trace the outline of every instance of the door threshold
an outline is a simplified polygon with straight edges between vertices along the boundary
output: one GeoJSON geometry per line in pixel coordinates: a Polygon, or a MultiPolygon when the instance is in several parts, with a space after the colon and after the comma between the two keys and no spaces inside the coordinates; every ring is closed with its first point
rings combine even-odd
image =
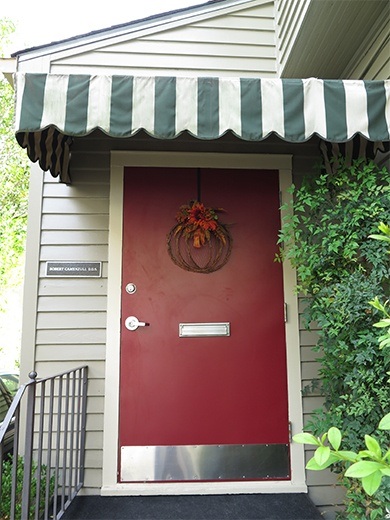
{"type": "Polygon", "coordinates": [[[101,489],[101,496],[132,496],[173,495],[192,495],[237,494],[255,494],[278,493],[282,494],[289,493],[307,493],[307,486],[304,484],[294,484],[289,481],[259,481],[255,482],[191,482],[169,483],[121,483],[103,486],[101,489]]]}

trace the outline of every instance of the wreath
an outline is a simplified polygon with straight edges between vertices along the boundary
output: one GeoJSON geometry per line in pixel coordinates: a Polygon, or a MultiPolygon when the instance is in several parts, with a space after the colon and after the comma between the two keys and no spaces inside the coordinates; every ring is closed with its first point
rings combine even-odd
{"type": "Polygon", "coordinates": [[[218,214],[225,211],[221,208],[206,208],[203,203],[196,200],[180,207],[176,217],[177,224],[171,230],[167,236],[168,253],[175,264],[186,270],[201,273],[212,273],[225,265],[230,257],[232,245],[232,240],[228,227],[220,222],[218,214]]]}

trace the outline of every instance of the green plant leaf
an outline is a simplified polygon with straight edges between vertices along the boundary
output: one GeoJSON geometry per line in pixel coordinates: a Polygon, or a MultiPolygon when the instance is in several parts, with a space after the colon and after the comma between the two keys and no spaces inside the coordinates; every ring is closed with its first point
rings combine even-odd
{"type": "Polygon", "coordinates": [[[359,458],[358,454],[352,451],[344,450],[342,450],[337,452],[340,459],[340,460],[344,460],[353,462],[357,462],[359,459],[359,458]]]}
{"type": "Polygon", "coordinates": [[[390,318],[385,318],[381,320],[373,325],[375,327],[379,328],[390,327],[390,318]]]}
{"type": "Polygon", "coordinates": [[[318,447],[314,454],[314,458],[317,463],[320,466],[324,466],[322,465],[326,464],[329,459],[330,455],[331,452],[329,447],[327,446],[322,446],[318,447]]]}
{"type": "Polygon", "coordinates": [[[293,441],[302,444],[307,444],[319,446],[321,445],[320,441],[313,435],[305,432],[303,432],[293,436],[293,441]]]}
{"type": "Polygon", "coordinates": [[[306,466],[306,469],[317,471],[321,471],[338,462],[340,462],[341,458],[336,453],[331,451],[329,457],[326,462],[322,464],[318,464],[314,456],[309,460],[306,466]]]}
{"type": "Polygon", "coordinates": [[[388,413],[382,418],[379,424],[378,429],[385,430],[390,430],[390,413],[388,413]]]}
{"type": "Polygon", "coordinates": [[[313,458],[310,459],[306,465],[306,469],[316,471],[320,471],[326,468],[322,466],[320,466],[318,465],[313,456],[313,458]]]}
{"type": "Polygon", "coordinates": [[[331,427],[328,432],[328,439],[334,450],[338,450],[341,444],[342,437],[341,433],[339,429],[335,427],[331,427]]]}
{"type": "Polygon", "coordinates": [[[358,461],[350,466],[345,473],[345,476],[349,477],[358,478],[363,478],[368,476],[380,470],[383,466],[382,464],[374,461],[358,461]]]}
{"type": "Polygon", "coordinates": [[[363,488],[367,494],[371,496],[372,495],[377,491],[380,486],[382,477],[381,471],[377,471],[361,479],[363,488]]]}
{"type": "Polygon", "coordinates": [[[389,334],[386,335],[379,338],[380,342],[379,345],[380,349],[384,349],[385,348],[390,347],[390,338],[389,334]]]}
{"type": "Polygon", "coordinates": [[[385,309],[386,303],[382,304],[377,296],[374,299],[368,302],[371,305],[375,308],[383,313],[387,312],[386,311],[385,309]]]}
{"type": "Polygon", "coordinates": [[[375,457],[380,458],[381,458],[382,454],[381,448],[378,442],[372,437],[368,435],[365,435],[365,442],[367,447],[369,451],[373,453],[375,457]]]}
{"type": "Polygon", "coordinates": [[[369,235],[369,238],[372,238],[378,240],[387,241],[388,243],[389,239],[389,238],[385,236],[381,235],[373,234],[374,235],[369,235]]]}

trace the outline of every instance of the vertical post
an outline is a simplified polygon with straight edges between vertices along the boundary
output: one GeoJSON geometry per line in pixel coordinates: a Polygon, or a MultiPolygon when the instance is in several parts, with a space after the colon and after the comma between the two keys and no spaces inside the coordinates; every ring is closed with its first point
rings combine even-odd
{"type": "Polygon", "coordinates": [[[59,485],[60,481],[59,468],[60,459],[61,443],[61,431],[62,409],[62,403],[63,375],[59,375],[58,392],[57,415],[57,426],[55,446],[55,452],[54,487],[53,510],[53,514],[57,514],[58,492],[59,485]]]}
{"type": "Polygon", "coordinates": [[[63,442],[62,465],[62,478],[61,501],[61,511],[65,511],[65,499],[67,483],[68,469],[69,466],[67,465],[68,459],[68,438],[69,430],[68,432],[69,416],[69,399],[70,377],[69,371],[66,375],[65,394],[64,424],[63,435],[63,442]]]}
{"type": "MultiPolygon", "coordinates": [[[[50,382],[49,397],[50,395],[49,402],[48,429],[47,436],[48,434],[47,461],[46,476],[45,505],[44,520],[48,520],[49,516],[49,506],[51,497],[50,494],[51,470],[52,462],[52,450],[53,428],[54,406],[54,399],[55,379],[51,378],[50,382]]],[[[54,493],[56,494],[56,489],[54,489],[54,493]]],[[[53,514],[57,513],[55,509],[53,514]]]]}
{"type": "Polygon", "coordinates": [[[30,380],[27,386],[27,402],[26,425],[25,447],[24,460],[23,491],[22,489],[22,501],[21,518],[25,519],[29,518],[29,513],[31,494],[31,480],[33,447],[34,425],[35,402],[36,388],[36,381],[37,373],[33,370],[29,375],[30,380]]]}
{"type": "Polygon", "coordinates": [[[38,440],[37,461],[37,474],[36,495],[35,516],[35,520],[39,520],[40,514],[41,493],[42,467],[43,440],[44,432],[44,423],[45,401],[46,394],[45,391],[45,380],[41,384],[41,394],[40,399],[39,420],[38,440]]]}
{"type": "Polygon", "coordinates": [[[17,477],[17,470],[19,454],[19,443],[20,421],[20,402],[15,412],[14,421],[14,444],[13,448],[12,469],[12,477],[11,500],[11,504],[10,519],[15,520],[16,499],[17,477]]]}
{"type": "Polygon", "coordinates": [[[80,472],[80,481],[79,485],[82,486],[84,482],[85,450],[86,419],[87,394],[87,387],[88,377],[87,379],[88,372],[88,368],[84,366],[81,370],[83,382],[82,391],[82,410],[81,433],[81,441],[80,472]]]}
{"type": "Polygon", "coordinates": [[[80,475],[81,470],[80,466],[81,458],[81,444],[80,440],[81,434],[81,424],[82,402],[82,387],[81,370],[77,370],[77,406],[76,429],[76,455],[75,470],[76,476],[75,480],[76,484],[76,491],[80,490],[79,489],[80,475]]]}
{"type": "Polygon", "coordinates": [[[68,502],[72,501],[74,494],[73,479],[73,475],[74,465],[76,464],[75,457],[74,446],[75,424],[75,409],[76,387],[76,371],[72,372],[72,376],[71,409],[70,442],[69,451],[70,452],[69,459],[69,479],[68,498],[68,502]]]}

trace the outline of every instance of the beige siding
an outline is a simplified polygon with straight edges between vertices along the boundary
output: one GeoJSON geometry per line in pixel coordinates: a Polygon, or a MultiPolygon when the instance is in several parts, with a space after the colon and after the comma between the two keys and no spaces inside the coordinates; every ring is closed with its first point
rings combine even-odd
{"type": "Polygon", "coordinates": [[[103,70],[108,74],[153,75],[204,76],[253,76],[272,77],[276,75],[276,44],[273,14],[273,1],[268,1],[254,8],[244,9],[222,16],[216,16],[164,31],[159,30],[140,37],[117,41],[86,52],[54,59],[51,64],[51,72],[61,73],[70,72],[96,73],[103,70]]]}
{"type": "Polygon", "coordinates": [[[283,69],[288,57],[295,42],[298,33],[301,27],[302,22],[311,1],[312,0],[276,0],[276,18],[278,34],[279,67],[283,69]]]}
{"type": "Polygon", "coordinates": [[[102,452],[105,360],[107,285],[108,205],[109,187],[109,171],[91,168],[85,163],[80,171],[74,171],[78,181],[71,187],[60,184],[46,173],[43,191],[43,213],[41,239],[37,313],[36,347],[35,351],[36,369],[40,377],[85,364],[89,366],[89,380],[87,410],[86,465],[86,487],[99,493],[102,452]],[[103,278],[49,278],[45,276],[45,264],[47,260],[103,261],[103,278]]]}
{"type": "MultiPolygon", "coordinates": [[[[317,344],[318,338],[318,328],[315,323],[311,323],[309,331],[306,326],[302,315],[305,307],[304,299],[301,297],[299,306],[300,312],[300,336],[301,352],[302,382],[303,402],[304,424],[308,423],[314,410],[321,408],[323,404],[323,399],[320,394],[320,389],[317,385],[312,385],[313,380],[317,380],[320,367],[318,359],[321,355],[319,352],[314,352],[313,347],[317,344]]],[[[337,510],[340,510],[344,497],[344,490],[338,484],[337,475],[328,470],[320,472],[307,471],[307,482],[309,489],[309,495],[311,499],[319,508],[325,519],[333,519],[337,510]]],[[[305,446],[305,457],[307,461],[311,458],[314,452],[309,446],[305,446]]]]}

